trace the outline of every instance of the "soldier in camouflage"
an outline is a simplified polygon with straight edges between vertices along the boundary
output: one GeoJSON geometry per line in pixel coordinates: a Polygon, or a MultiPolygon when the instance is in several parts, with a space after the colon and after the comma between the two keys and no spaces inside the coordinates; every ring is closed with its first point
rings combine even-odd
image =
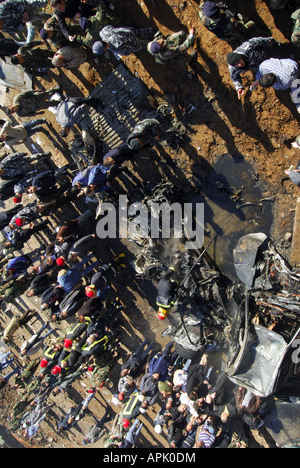
{"type": "Polygon", "coordinates": [[[8,107],[8,111],[10,114],[17,113],[21,117],[32,115],[41,110],[45,110],[51,106],[55,106],[61,101],[61,97],[59,100],[49,100],[53,95],[60,90],[60,86],[58,86],[47,91],[39,90],[29,90],[21,93],[16,96],[13,101],[12,105],[8,107]]]}
{"type": "Polygon", "coordinates": [[[0,30],[6,33],[13,35],[19,33],[24,28],[25,24],[29,21],[34,22],[40,18],[42,14],[42,8],[48,4],[47,0],[4,0],[0,5],[0,30]]]}
{"type": "Polygon", "coordinates": [[[19,179],[19,180],[23,177],[29,172],[33,170],[31,163],[45,156],[49,155],[49,153],[37,153],[29,157],[26,153],[21,152],[17,152],[12,154],[5,157],[0,164],[0,175],[3,180],[10,180],[19,179]]]}
{"type": "Polygon", "coordinates": [[[242,39],[244,34],[252,27],[253,27],[255,23],[244,18],[241,14],[232,12],[225,3],[221,2],[216,4],[211,1],[201,1],[199,8],[199,16],[201,21],[206,28],[213,33],[220,39],[229,42],[235,39],[242,39]]]}
{"type": "Polygon", "coordinates": [[[291,37],[291,41],[296,47],[300,47],[300,9],[295,10],[291,16],[291,17],[294,23],[293,29],[291,37]]]}
{"type": "Polygon", "coordinates": [[[85,31],[85,35],[76,35],[76,42],[86,47],[91,48],[95,42],[99,40],[99,36],[100,32],[105,26],[109,25],[113,25],[117,22],[107,12],[104,2],[101,1],[99,6],[97,9],[97,13],[89,18],[84,17],[80,17],[79,24],[84,31],[85,31]]]}
{"type": "MultiPolygon", "coordinates": [[[[53,45],[59,48],[66,45],[69,45],[70,43],[63,34],[59,25],[58,19],[56,15],[57,14],[53,14],[45,23],[40,31],[40,36],[43,41],[49,41],[53,45]]],[[[68,28],[72,30],[73,34],[73,29],[69,22],[67,24],[68,28]]]]}
{"type": "Polygon", "coordinates": [[[155,62],[162,65],[167,65],[170,60],[174,59],[183,54],[194,44],[195,38],[195,29],[191,28],[188,35],[183,31],[178,32],[166,37],[159,32],[155,36],[153,41],[148,43],[147,50],[151,55],[155,57],[155,62]]]}
{"type": "Polygon", "coordinates": [[[48,73],[48,69],[54,67],[51,61],[55,53],[47,49],[43,49],[39,46],[43,45],[43,41],[32,41],[21,46],[16,55],[11,57],[11,63],[15,65],[20,65],[24,68],[25,72],[35,76],[40,76],[44,75],[48,73]]]}
{"type": "Polygon", "coordinates": [[[161,136],[160,126],[160,122],[153,118],[149,118],[137,123],[133,130],[130,134],[127,140],[127,143],[130,149],[137,150],[141,147],[148,145],[155,146],[159,140],[161,136]]]}
{"type": "Polygon", "coordinates": [[[33,275],[25,275],[27,276],[22,276],[16,279],[15,278],[11,280],[7,283],[0,286],[0,304],[3,300],[6,303],[10,303],[14,300],[22,295],[28,289],[33,278],[33,275]]]}

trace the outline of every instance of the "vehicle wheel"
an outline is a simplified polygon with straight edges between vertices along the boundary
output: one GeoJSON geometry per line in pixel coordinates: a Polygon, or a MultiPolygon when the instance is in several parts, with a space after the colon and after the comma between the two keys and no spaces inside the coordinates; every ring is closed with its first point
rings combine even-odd
{"type": "Polygon", "coordinates": [[[175,349],[176,353],[181,357],[184,359],[193,359],[196,355],[199,352],[185,348],[179,344],[177,343],[176,342],[175,349]]]}

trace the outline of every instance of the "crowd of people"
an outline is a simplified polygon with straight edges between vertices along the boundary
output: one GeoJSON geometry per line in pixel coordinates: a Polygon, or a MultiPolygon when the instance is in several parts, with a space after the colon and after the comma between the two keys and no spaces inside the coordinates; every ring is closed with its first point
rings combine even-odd
{"type": "MultiPolygon", "coordinates": [[[[156,344],[145,341],[125,359],[119,347],[120,333],[119,321],[124,306],[112,293],[112,286],[120,271],[128,266],[122,253],[104,265],[99,257],[96,233],[85,233],[85,227],[93,224],[95,213],[92,209],[83,210],[82,214],[62,222],[53,234],[51,220],[64,207],[79,206],[83,196],[91,200],[103,191],[110,193],[111,182],[116,178],[123,163],[137,157],[141,148],[159,144],[162,130],[158,119],[146,119],[137,122],[125,141],[102,156],[102,160],[79,171],[72,163],[55,169],[49,152],[29,154],[20,151],[2,155],[0,162],[0,227],[2,232],[0,301],[4,315],[14,301],[23,296],[37,298],[42,312],[47,314],[49,320],[33,335],[21,344],[19,356],[25,367],[18,367],[1,381],[3,388],[8,382],[21,397],[11,413],[8,424],[12,431],[21,430],[25,437],[33,437],[55,403],[53,399],[87,374],[91,385],[80,404],[74,404],[58,421],[58,432],[68,431],[84,417],[89,404],[104,385],[108,385],[112,371],[121,360],[121,370],[115,386],[115,400],[122,409],[116,415],[108,403],[104,416],[92,426],[82,441],[85,446],[101,439],[105,448],[128,448],[141,446],[141,435],[145,423],[139,418],[158,403],[159,409],[153,423],[153,433],[166,435],[166,446],[172,448],[248,447],[251,429],[259,429],[263,423],[263,401],[240,386],[229,398],[225,390],[223,374],[213,386],[210,382],[205,355],[199,363],[182,358],[175,352],[172,340],[161,352],[155,351],[156,344]],[[37,262],[31,252],[23,252],[29,239],[42,232],[51,240],[39,253],[37,262]],[[61,333],[54,337],[52,322],[63,324],[61,333]],[[234,424],[236,417],[243,422],[238,433],[234,424]],[[25,205],[26,195],[33,196],[33,201],[25,205]]],[[[77,68],[86,62],[101,56],[108,58],[110,53],[119,59],[146,50],[156,63],[165,66],[187,53],[194,46],[197,32],[194,27],[166,36],[150,27],[140,29],[122,24],[114,15],[114,5],[106,1],[50,0],[51,14],[44,12],[49,0],[4,0],[0,5],[0,55],[4,61],[9,58],[12,65],[22,68],[36,79],[46,77],[52,68],[77,68]],[[26,31],[25,42],[17,41],[18,33],[26,31]]],[[[299,77],[298,55],[300,10],[293,13],[294,28],[290,43],[281,44],[271,37],[252,37],[246,40],[244,35],[251,33],[255,22],[233,11],[224,2],[200,1],[199,18],[204,26],[221,40],[241,39],[241,45],[228,54],[228,70],[239,99],[245,94],[241,74],[249,70],[257,72],[253,90],[260,86],[295,92],[295,82],[299,77]]],[[[78,122],[84,110],[91,108],[101,113],[104,103],[93,97],[71,97],[65,95],[58,84],[49,90],[35,89],[19,93],[6,110],[8,115],[27,117],[54,106],[56,122],[61,126],[60,137],[66,138],[78,122]]],[[[14,125],[9,118],[1,122],[0,139],[9,151],[48,126],[46,118],[32,120],[14,125]]],[[[157,295],[158,319],[165,320],[173,304],[176,287],[170,280],[174,272],[170,269],[160,283],[157,295]]],[[[13,317],[2,331],[2,341],[8,349],[14,341],[15,333],[39,315],[38,311],[30,309],[13,317]]],[[[1,373],[13,360],[9,351],[1,354],[1,373]]],[[[291,168],[286,173],[300,187],[299,169],[291,168]]],[[[276,11],[286,5],[287,1],[271,0],[271,6],[276,11]]],[[[195,48],[189,59],[198,57],[195,48]]]]}

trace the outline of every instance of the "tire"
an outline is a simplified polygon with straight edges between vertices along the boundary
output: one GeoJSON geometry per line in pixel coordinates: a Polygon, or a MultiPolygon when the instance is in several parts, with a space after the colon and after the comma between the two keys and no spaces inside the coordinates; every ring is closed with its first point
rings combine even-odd
{"type": "Polygon", "coordinates": [[[191,360],[196,356],[199,351],[196,351],[185,348],[179,344],[177,343],[176,342],[175,349],[176,353],[181,357],[184,359],[191,359],[191,360]]]}

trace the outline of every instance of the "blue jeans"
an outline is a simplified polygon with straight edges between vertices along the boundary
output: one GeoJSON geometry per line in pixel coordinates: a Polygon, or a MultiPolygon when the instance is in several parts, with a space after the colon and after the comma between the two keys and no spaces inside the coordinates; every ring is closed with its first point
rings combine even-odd
{"type": "Polygon", "coordinates": [[[45,123],[46,121],[46,119],[35,119],[30,122],[29,122],[22,124],[23,126],[26,130],[28,134],[28,138],[29,137],[41,129],[41,125],[45,123]]]}
{"type": "Polygon", "coordinates": [[[136,419],[133,424],[126,436],[125,440],[133,445],[135,444],[138,438],[140,432],[143,426],[143,424],[140,420],[136,419]],[[140,422],[140,424],[138,428],[137,427],[140,422]],[[135,431],[136,429],[136,433],[135,431]]]}
{"type": "Polygon", "coordinates": [[[99,265],[99,261],[97,261],[93,263],[84,269],[83,268],[86,263],[94,257],[94,254],[90,254],[89,256],[85,258],[80,262],[76,264],[75,264],[73,268],[77,270],[80,273],[81,277],[85,277],[88,274],[95,268],[99,265]]]}

